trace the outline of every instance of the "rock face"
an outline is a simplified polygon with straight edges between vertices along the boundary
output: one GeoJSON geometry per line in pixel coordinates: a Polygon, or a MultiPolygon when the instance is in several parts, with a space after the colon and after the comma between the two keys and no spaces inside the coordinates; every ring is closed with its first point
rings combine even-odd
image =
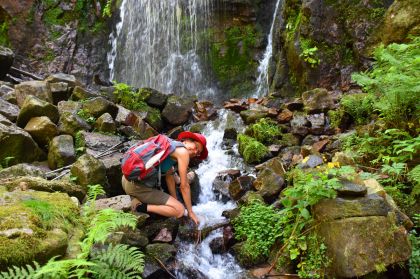
{"type": "Polygon", "coordinates": [[[374,0],[352,2],[346,1],[302,1],[286,1],[276,16],[275,30],[273,40],[273,61],[269,68],[269,76],[270,92],[283,96],[291,96],[316,87],[323,87],[329,89],[335,89],[348,90],[351,85],[351,73],[360,69],[364,69],[370,65],[368,59],[370,47],[378,41],[377,35],[390,1],[372,1],[374,0]]]}
{"type": "Polygon", "coordinates": [[[341,278],[359,277],[374,271],[379,267],[383,267],[407,260],[411,254],[411,247],[407,235],[407,230],[404,226],[404,221],[397,217],[402,213],[397,209],[383,196],[387,194],[371,191],[367,192],[365,185],[350,185],[347,181],[340,190],[341,196],[331,200],[324,200],[313,206],[313,216],[321,223],[318,227],[317,233],[323,238],[327,247],[327,254],[333,260],[328,271],[331,276],[341,278]]]}
{"type": "Polygon", "coordinates": [[[0,46],[0,79],[4,78],[5,76],[9,71],[9,70],[13,63],[14,59],[14,54],[12,50],[4,47],[2,46],[0,46]]]}

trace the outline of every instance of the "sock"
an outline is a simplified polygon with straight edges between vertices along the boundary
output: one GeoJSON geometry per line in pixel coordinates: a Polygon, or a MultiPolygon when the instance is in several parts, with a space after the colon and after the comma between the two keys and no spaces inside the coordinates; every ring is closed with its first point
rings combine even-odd
{"type": "Polygon", "coordinates": [[[147,213],[147,205],[149,204],[143,203],[139,204],[136,208],[136,211],[142,213],[147,213]]]}

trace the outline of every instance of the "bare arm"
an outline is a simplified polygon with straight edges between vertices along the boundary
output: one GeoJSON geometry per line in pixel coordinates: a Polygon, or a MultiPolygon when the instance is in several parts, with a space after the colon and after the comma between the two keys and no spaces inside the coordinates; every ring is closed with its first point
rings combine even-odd
{"type": "Polygon", "coordinates": [[[172,154],[176,159],[178,163],[178,170],[181,182],[180,187],[181,192],[189,217],[198,225],[198,219],[192,209],[191,194],[190,187],[187,176],[187,172],[189,163],[189,156],[188,151],[184,148],[177,148],[172,154]]]}

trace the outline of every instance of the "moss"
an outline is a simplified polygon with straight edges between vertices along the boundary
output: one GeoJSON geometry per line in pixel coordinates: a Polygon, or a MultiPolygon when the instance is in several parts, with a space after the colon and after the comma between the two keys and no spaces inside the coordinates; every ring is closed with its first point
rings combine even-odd
{"type": "Polygon", "coordinates": [[[276,122],[268,118],[262,118],[256,123],[252,125],[251,125],[246,129],[245,134],[255,138],[258,142],[269,144],[274,142],[281,134],[280,128],[279,127],[276,122]]]}
{"type": "Polygon", "coordinates": [[[238,134],[237,140],[239,145],[239,152],[244,158],[246,163],[257,163],[261,162],[263,158],[267,157],[269,155],[269,151],[268,148],[261,143],[255,139],[246,135],[242,134],[238,134]]]}
{"type": "Polygon", "coordinates": [[[9,24],[8,20],[5,20],[4,22],[0,24],[0,45],[6,46],[10,46],[10,43],[8,35],[9,25],[9,24]]]}
{"type": "MultiPolygon", "coordinates": [[[[226,88],[230,90],[236,86],[235,90],[235,94],[249,92],[238,92],[244,89],[237,85],[247,81],[248,77],[253,77],[257,67],[257,63],[253,58],[253,50],[256,45],[257,38],[259,34],[253,25],[247,25],[245,26],[235,26],[226,29],[223,34],[224,39],[219,42],[212,43],[210,49],[210,61],[212,69],[218,79],[221,83],[222,87],[226,88]]],[[[248,85],[246,89],[249,89],[248,85]]]]}

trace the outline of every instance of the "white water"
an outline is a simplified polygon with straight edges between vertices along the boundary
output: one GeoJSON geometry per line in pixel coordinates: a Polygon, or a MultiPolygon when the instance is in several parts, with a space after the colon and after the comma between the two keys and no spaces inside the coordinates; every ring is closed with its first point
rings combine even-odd
{"type": "MultiPolygon", "coordinates": [[[[213,121],[208,123],[203,133],[206,137],[209,156],[207,160],[201,164],[196,172],[199,177],[201,189],[199,200],[199,204],[192,208],[200,220],[200,227],[209,226],[223,222],[225,219],[222,215],[223,211],[235,208],[236,206],[232,201],[225,204],[217,200],[212,188],[213,182],[218,172],[229,169],[238,168],[238,164],[231,156],[226,154],[222,147],[224,128],[226,124],[227,116],[229,112],[222,110],[219,114],[218,121],[213,121]]],[[[177,259],[184,265],[194,270],[198,270],[211,279],[231,279],[240,278],[243,271],[236,263],[232,255],[228,254],[218,255],[213,255],[208,245],[214,238],[222,236],[222,231],[220,229],[213,232],[196,247],[194,244],[184,243],[177,255],[177,259]]],[[[237,118],[238,122],[237,127],[241,127],[240,118],[237,118]]],[[[178,278],[186,278],[183,274],[178,274],[178,278]]]]}
{"type": "Polygon", "coordinates": [[[276,17],[278,9],[282,0],[277,0],[275,10],[273,16],[272,22],[268,36],[268,43],[262,59],[259,64],[258,69],[258,77],[256,81],[256,90],[253,96],[258,98],[268,94],[269,87],[268,80],[268,68],[271,61],[273,48],[272,42],[273,40],[273,34],[274,26],[276,21],[276,17]]]}
{"type": "Polygon", "coordinates": [[[123,0],[120,13],[121,21],[117,26],[116,31],[110,35],[110,43],[112,48],[108,55],[108,60],[110,71],[110,80],[127,83],[135,87],[150,87],[166,93],[175,93],[179,95],[194,95],[202,98],[213,99],[215,91],[211,86],[211,81],[207,79],[209,75],[204,72],[198,53],[200,46],[200,32],[205,30],[209,23],[213,0],[123,0]]]}

